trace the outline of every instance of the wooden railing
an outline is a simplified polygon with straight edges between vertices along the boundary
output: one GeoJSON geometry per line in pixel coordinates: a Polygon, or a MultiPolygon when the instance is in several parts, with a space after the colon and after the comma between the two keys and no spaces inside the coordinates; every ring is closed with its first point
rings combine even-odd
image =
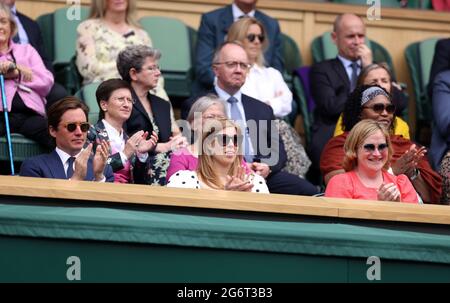
{"type": "Polygon", "coordinates": [[[27,197],[85,201],[87,206],[93,203],[102,202],[114,204],[133,204],[157,206],[168,206],[235,211],[246,211],[264,213],[327,217],[419,223],[444,224],[450,225],[450,207],[438,205],[417,205],[402,203],[340,199],[321,197],[315,197],[269,194],[244,193],[236,192],[169,188],[143,185],[84,182],[11,176],[0,176],[0,195],[3,200],[9,197],[27,197]]]}

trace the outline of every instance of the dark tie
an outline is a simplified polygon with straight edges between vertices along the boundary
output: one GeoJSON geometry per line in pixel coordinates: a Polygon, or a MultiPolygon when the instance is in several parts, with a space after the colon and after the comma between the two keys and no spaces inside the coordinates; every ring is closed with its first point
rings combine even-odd
{"type": "Polygon", "coordinates": [[[250,16],[246,14],[244,14],[238,17],[238,19],[240,19],[245,18],[250,16]]]}
{"type": "Polygon", "coordinates": [[[351,66],[352,70],[350,82],[350,92],[354,92],[353,91],[356,87],[358,75],[358,63],[356,62],[352,62],[350,66],[351,66]]]}
{"type": "Polygon", "coordinates": [[[231,104],[230,105],[230,111],[231,119],[235,121],[241,128],[244,138],[244,156],[245,160],[249,163],[253,162],[253,158],[250,154],[250,141],[248,133],[244,121],[237,105],[238,100],[234,97],[232,96],[226,101],[231,104]]]}
{"type": "Polygon", "coordinates": [[[68,160],[68,167],[66,177],[67,175],[67,179],[69,179],[72,177],[74,170],[73,172],[73,168],[74,162],[76,158],[74,157],[70,157],[68,160]]]}

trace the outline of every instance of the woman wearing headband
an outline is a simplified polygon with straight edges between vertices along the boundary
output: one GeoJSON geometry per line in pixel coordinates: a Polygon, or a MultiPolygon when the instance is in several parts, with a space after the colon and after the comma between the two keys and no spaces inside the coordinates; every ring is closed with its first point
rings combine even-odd
{"type": "Polygon", "coordinates": [[[378,122],[371,119],[366,119],[357,123],[348,134],[344,146],[344,157],[343,166],[346,172],[342,174],[335,175],[329,180],[324,196],[331,197],[357,199],[401,202],[414,203],[418,203],[418,196],[407,176],[403,174],[397,176],[393,175],[388,172],[390,159],[392,156],[392,148],[388,131],[385,127],[378,122]]]}
{"type": "Polygon", "coordinates": [[[372,119],[384,126],[390,135],[390,139],[393,151],[391,165],[389,171],[395,175],[406,174],[417,192],[425,203],[429,203],[438,204],[441,193],[441,178],[431,167],[426,157],[424,156],[426,151],[423,147],[419,147],[409,140],[397,135],[393,134],[394,121],[395,115],[395,107],[391,102],[390,95],[380,86],[374,85],[372,86],[361,86],[356,88],[354,92],[350,95],[346,103],[343,114],[343,123],[344,133],[331,139],[326,145],[321,156],[320,167],[326,183],[330,180],[332,176],[345,172],[342,162],[344,158],[344,144],[349,132],[361,119],[372,119]]]}

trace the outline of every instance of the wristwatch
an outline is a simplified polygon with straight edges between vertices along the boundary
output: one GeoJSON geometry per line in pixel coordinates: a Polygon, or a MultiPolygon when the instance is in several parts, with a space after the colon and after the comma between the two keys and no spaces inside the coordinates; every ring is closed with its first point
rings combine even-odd
{"type": "Polygon", "coordinates": [[[416,167],[413,174],[410,178],[410,180],[413,181],[420,175],[420,172],[416,167]]]}

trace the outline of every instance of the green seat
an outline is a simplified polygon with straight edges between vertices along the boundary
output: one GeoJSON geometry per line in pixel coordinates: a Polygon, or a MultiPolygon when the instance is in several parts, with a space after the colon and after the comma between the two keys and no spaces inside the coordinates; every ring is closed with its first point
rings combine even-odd
{"type": "Polygon", "coordinates": [[[411,80],[413,85],[416,109],[416,139],[421,133],[421,129],[425,127],[429,127],[429,123],[431,120],[431,101],[428,96],[427,89],[436,42],[440,39],[438,38],[433,38],[422,41],[415,42],[407,46],[405,53],[406,60],[409,68],[411,80]]]}
{"type": "MultiPolygon", "coordinates": [[[[331,37],[331,32],[325,32],[324,34],[313,39],[311,46],[311,49],[314,63],[329,59],[335,58],[338,54],[338,50],[331,37]]],[[[395,72],[391,57],[388,51],[380,44],[372,40],[366,39],[366,43],[372,51],[374,62],[386,62],[389,66],[395,78],[395,72]]]]}
{"type": "Polygon", "coordinates": [[[89,9],[86,7],[80,7],[80,19],[73,19],[71,15],[73,11],[73,7],[65,7],[56,10],[52,13],[43,15],[37,18],[37,20],[42,32],[44,45],[49,55],[52,60],[55,73],[55,80],[65,86],[70,93],[74,93],[80,87],[79,78],[76,70],[76,66],[73,63],[73,57],[75,56],[76,50],[77,28],[80,23],[88,17],[89,9]]]}
{"type": "Polygon", "coordinates": [[[89,111],[88,120],[90,124],[96,124],[98,120],[99,116],[99,113],[100,109],[99,109],[96,97],[96,91],[100,83],[101,82],[95,82],[84,86],[78,91],[74,95],[81,100],[89,107],[89,111]]]}
{"type": "Polygon", "coordinates": [[[302,65],[302,61],[300,51],[298,46],[296,42],[289,36],[285,34],[281,33],[282,46],[284,63],[285,69],[284,67],[283,78],[288,85],[292,90],[293,84],[293,74],[294,70],[302,65]]]}
{"type": "MultiPolygon", "coordinates": [[[[12,146],[13,154],[15,162],[21,162],[30,157],[38,155],[44,153],[48,152],[36,142],[30,139],[26,138],[20,134],[13,133],[11,134],[12,146]]],[[[0,161],[8,161],[9,159],[8,145],[7,142],[6,137],[0,137],[0,161]]]]}
{"type": "Polygon", "coordinates": [[[160,64],[165,81],[165,89],[169,96],[186,98],[190,96],[193,71],[193,54],[192,50],[194,45],[192,40],[196,37],[195,31],[178,19],[169,17],[149,16],[140,19],[139,22],[149,35],[152,41],[154,47],[160,50],[162,54],[160,64]]]}

